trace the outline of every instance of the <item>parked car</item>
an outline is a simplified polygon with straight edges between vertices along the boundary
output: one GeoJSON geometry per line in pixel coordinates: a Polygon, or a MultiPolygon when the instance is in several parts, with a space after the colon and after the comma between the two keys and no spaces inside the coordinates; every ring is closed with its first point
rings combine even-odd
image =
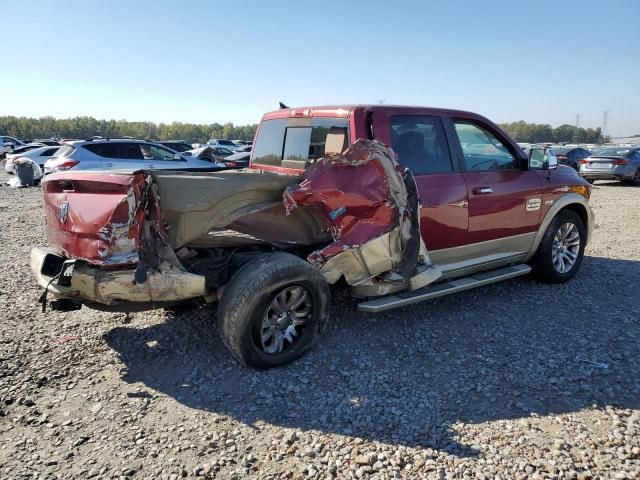
{"type": "Polygon", "coordinates": [[[153,171],[124,174],[97,173],[89,176],[63,172],[48,176],[43,183],[48,249],[32,249],[31,268],[39,284],[55,299],[49,305],[55,310],[73,310],[84,306],[112,311],[151,309],[194,298],[218,304],[217,327],[226,346],[241,364],[264,369],[288,363],[304,354],[317,340],[329,319],[330,285],[341,280],[359,300],[360,311],[378,312],[528,274],[548,283],[566,282],[577,273],[594,224],[589,202],[591,186],[568,168],[561,168],[541,149],[532,148],[529,157],[493,122],[471,112],[428,108],[379,105],[293,108],[266,113],[259,126],[249,169],[211,173],[153,171]],[[352,241],[342,242],[346,231],[352,241]]]}
{"type": "Polygon", "coordinates": [[[221,139],[210,139],[207,143],[207,145],[216,147],[220,147],[225,148],[233,152],[234,149],[238,148],[238,144],[237,146],[233,141],[229,140],[221,139]]]}
{"type": "Polygon", "coordinates": [[[167,141],[156,141],[156,143],[160,144],[175,151],[179,153],[184,153],[193,149],[193,147],[187,142],[183,140],[169,140],[167,141]]]}
{"type": "Polygon", "coordinates": [[[33,143],[39,143],[50,146],[60,146],[62,142],[52,139],[35,139],[34,138],[33,143]]]}
{"type": "Polygon", "coordinates": [[[205,145],[198,148],[196,148],[184,153],[185,154],[189,154],[195,158],[219,163],[224,166],[224,158],[231,156],[234,152],[224,147],[219,147],[211,145],[205,145]]]}
{"type": "Polygon", "coordinates": [[[162,169],[209,169],[224,166],[205,160],[200,160],[177,152],[155,143],[143,140],[127,138],[123,139],[102,139],[68,142],[59,150],[55,156],[47,161],[44,166],[45,174],[63,170],[117,170],[162,169]]]}
{"type": "Polygon", "coordinates": [[[10,153],[16,148],[24,145],[24,142],[21,141],[14,137],[8,136],[0,136],[0,156],[4,156],[6,153],[10,153]]]}
{"type": "Polygon", "coordinates": [[[589,156],[579,161],[579,175],[592,183],[596,180],[619,180],[635,186],[640,186],[640,146],[628,147],[623,147],[614,146],[599,149],[589,156]]]}
{"type": "Polygon", "coordinates": [[[43,145],[29,150],[25,152],[13,154],[8,154],[5,164],[5,171],[8,173],[14,173],[14,164],[22,158],[30,159],[39,165],[42,170],[45,164],[61,147],[59,146],[51,146],[43,145]]]}
{"type": "Polygon", "coordinates": [[[557,158],[560,164],[569,166],[578,172],[579,166],[578,162],[583,159],[591,155],[591,152],[585,148],[581,147],[573,147],[565,146],[563,147],[552,147],[551,149],[553,153],[557,158]]]}
{"type": "Polygon", "coordinates": [[[4,156],[7,160],[14,156],[24,153],[25,153],[36,148],[47,146],[41,143],[28,143],[24,145],[13,149],[12,153],[8,153],[4,156]]]}
{"type": "Polygon", "coordinates": [[[227,167],[240,168],[244,168],[249,166],[250,158],[250,151],[243,152],[238,152],[228,156],[222,159],[227,167]]]}

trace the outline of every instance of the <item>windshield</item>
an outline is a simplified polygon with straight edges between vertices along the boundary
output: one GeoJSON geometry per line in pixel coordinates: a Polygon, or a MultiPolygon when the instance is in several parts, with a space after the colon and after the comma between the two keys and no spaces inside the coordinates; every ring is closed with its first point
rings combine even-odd
{"type": "Polygon", "coordinates": [[[629,154],[632,149],[626,148],[609,147],[603,148],[598,150],[591,155],[595,157],[600,156],[618,156],[623,157],[629,154]]]}

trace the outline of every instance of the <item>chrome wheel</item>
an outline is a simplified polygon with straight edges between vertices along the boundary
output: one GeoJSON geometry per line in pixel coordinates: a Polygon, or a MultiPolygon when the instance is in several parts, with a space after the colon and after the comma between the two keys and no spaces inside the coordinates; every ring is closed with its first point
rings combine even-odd
{"type": "Polygon", "coordinates": [[[580,234],[577,227],[572,223],[564,223],[558,230],[554,238],[552,250],[552,260],[555,270],[561,273],[566,273],[570,271],[577,261],[580,249],[580,234]]]}
{"type": "Polygon", "coordinates": [[[312,303],[310,294],[306,289],[300,286],[290,286],[281,290],[275,295],[267,306],[264,313],[260,331],[261,344],[264,351],[270,354],[280,353],[290,347],[300,337],[312,314],[312,303]]]}

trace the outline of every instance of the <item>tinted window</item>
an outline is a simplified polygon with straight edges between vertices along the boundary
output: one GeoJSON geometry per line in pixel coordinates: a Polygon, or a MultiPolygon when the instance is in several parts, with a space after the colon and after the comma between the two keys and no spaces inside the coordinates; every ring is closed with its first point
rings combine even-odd
{"type": "Polygon", "coordinates": [[[48,149],[40,153],[40,157],[41,156],[49,157],[54,155],[59,149],[59,147],[55,147],[55,148],[48,149]]]}
{"type": "MultiPolygon", "coordinates": [[[[143,159],[148,160],[174,161],[174,152],[165,148],[159,146],[147,144],[139,144],[139,149],[142,155],[143,159]]],[[[131,157],[134,158],[139,158],[137,157],[131,157]]]]}
{"type": "Polygon", "coordinates": [[[75,151],[75,148],[69,145],[65,145],[58,149],[58,150],[55,155],[57,157],[64,157],[68,156],[73,152],[75,151]]]}
{"type": "Polygon", "coordinates": [[[118,158],[118,144],[112,143],[91,143],[84,145],[84,148],[99,156],[109,158],[118,158]]]}
{"type": "Polygon", "coordinates": [[[287,119],[274,119],[263,121],[260,125],[255,144],[253,162],[268,165],[280,165],[282,158],[284,138],[287,119]]]}
{"type": "Polygon", "coordinates": [[[348,141],[349,136],[347,119],[325,118],[316,118],[311,120],[311,126],[305,127],[288,127],[286,131],[283,160],[303,160],[310,163],[325,156],[325,148],[327,136],[332,129],[332,133],[344,135],[348,141]]]}
{"type": "Polygon", "coordinates": [[[400,164],[409,169],[415,174],[420,174],[442,172],[448,172],[453,170],[450,154],[441,118],[432,116],[402,115],[404,116],[392,116],[390,120],[392,144],[392,148],[397,155],[400,164]]]}
{"type": "Polygon", "coordinates": [[[491,133],[471,123],[459,122],[455,122],[455,129],[461,145],[467,170],[479,170],[516,169],[517,167],[516,160],[511,154],[506,146],[491,133]]]}
{"type": "Polygon", "coordinates": [[[254,163],[280,166],[282,160],[303,160],[307,162],[311,162],[324,156],[327,133],[332,129],[342,129],[348,141],[349,136],[348,119],[336,118],[315,118],[310,120],[310,126],[293,126],[287,127],[287,119],[278,119],[263,121],[260,127],[254,147],[254,163]]]}

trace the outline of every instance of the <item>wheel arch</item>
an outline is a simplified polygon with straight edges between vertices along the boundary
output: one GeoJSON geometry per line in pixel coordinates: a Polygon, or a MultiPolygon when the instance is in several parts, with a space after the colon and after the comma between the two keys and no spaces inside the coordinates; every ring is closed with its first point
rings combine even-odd
{"type": "Polygon", "coordinates": [[[575,193],[568,193],[557,200],[554,204],[548,211],[544,217],[539,227],[529,253],[525,261],[530,260],[536,252],[547,229],[553,220],[561,211],[568,210],[575,212],[580,217],[584,224],[587,234],[585,245],[590,241],[592,234],[594,219],[593,213],[586,198],[579,194],[575,193]]]}

